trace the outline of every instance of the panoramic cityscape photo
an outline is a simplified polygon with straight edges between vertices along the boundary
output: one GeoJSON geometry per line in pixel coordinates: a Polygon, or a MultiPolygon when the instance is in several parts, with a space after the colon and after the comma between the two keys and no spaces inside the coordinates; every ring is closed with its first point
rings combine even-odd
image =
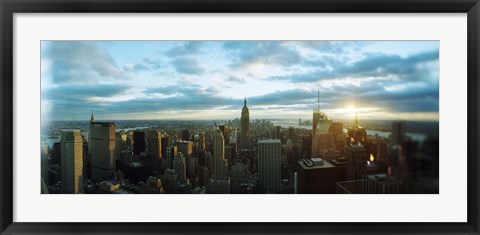
{"type": "Polygon", "coordinates": [[[439,41],[41,41],[41,194],[439,194],[439,41]]]}

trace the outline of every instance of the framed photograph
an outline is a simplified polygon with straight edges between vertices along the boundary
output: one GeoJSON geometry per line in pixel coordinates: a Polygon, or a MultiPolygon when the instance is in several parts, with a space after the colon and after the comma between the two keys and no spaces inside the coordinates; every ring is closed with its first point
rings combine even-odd
{"type": "Polygon", "coordinates": [[[72,233],[91,234],[124,233],[141,234],[280,233],[289,234],[402,233],[409,234],[432,233],[479,234],[478,176],[479,7],[478,0],[386,1],[216,1],[57,1],[1,1],[1,97],[0,183],[1,234],[72,233]]]}

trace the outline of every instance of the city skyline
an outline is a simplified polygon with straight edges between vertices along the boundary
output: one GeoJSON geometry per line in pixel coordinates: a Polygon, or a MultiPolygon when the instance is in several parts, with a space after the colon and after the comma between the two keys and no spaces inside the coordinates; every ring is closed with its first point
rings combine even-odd
{"type": "Polygon", "coordinates": [[[439,97],[438,41],[42,41],[42,80],[42,122],[61,120],[83,120],[93,112],[98,120],[134,120],[138,119],[197,120],[233,119],[238,117],[246,96],[251,119],[310,119],[312,110],[317,107],[317,95],[320,94],[320,109],[334,119],[353,119],[355,111],[363,119],[431,121],[438,121],[439,97]]]}

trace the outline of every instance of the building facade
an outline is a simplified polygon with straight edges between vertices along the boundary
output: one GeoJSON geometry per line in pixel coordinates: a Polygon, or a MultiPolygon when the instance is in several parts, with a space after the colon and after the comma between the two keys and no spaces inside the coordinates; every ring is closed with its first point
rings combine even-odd
{"type": "Polygon", "coordinates": [[[91,142],[89,143],[91,156],[91,179],[96,182],[98,182],[109,179],[115,171],[115,142],[116,137],[115,132],[115,124],[112,122],[91,122],[90,127],[90,133],[89,133],[91,142]]]}
{"type": "Polygon", "coordinates": [[[79,130],[62,130],[61,145],[61,175],[62,189],[63,193],[83,193],[83,140],[79,130]]]}
{"type": "Polygon", "coordinates": [[[262,140],[258,141],[258,192],[261,193],[280,193],[281,191],[281,141],[277,139],[269,139],[267,140],[262,140]]]}

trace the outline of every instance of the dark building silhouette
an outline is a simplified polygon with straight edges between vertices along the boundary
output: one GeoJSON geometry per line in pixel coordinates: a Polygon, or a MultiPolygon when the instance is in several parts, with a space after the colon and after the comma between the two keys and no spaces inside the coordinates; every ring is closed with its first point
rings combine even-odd
{"type": "Polygon", "coordinates": [[[332,194],[336,192],[336,182],[337,178],[335,166],[324,160],[320,158],[312,158],[310,159],[304,159],[298,162],[298,177],[297,182],[298,186],[298,193],[311,194],[332,194]]]}
{"type": "Polygon", "coordinates": [[[136,154],[140,154],[140,153],[145,151],[145,146],[146,148],[145,141],[145,133],[142,131],[134,131],[133,134],[133,153],[136,154]]]}
{"type": "Polygon", "coordinates": [[[190,130],[182,130],[182,140],[184,141],[188,141],[190,140],[189,131],[190,130]]]}

